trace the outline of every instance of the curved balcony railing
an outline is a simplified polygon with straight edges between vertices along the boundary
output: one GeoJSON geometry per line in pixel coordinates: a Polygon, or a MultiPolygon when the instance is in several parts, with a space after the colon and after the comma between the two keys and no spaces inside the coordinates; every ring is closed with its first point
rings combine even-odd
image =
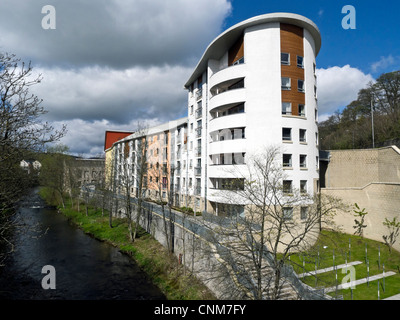
{"type": "Polygon", "coordinates": [[[212,119],[209,123],[209,132],[231,128],[235,128],[246,127],[246,113],[236,113],[238,114],[234,114],[221,117],[212,119]]]}
{"type": "Polygon", "coordinates": [[[211,111],[216,108],[218,107],[232,105],[241,103],[246,101],[246,88],[237,88],[239,89],[235,89],[229,90],[214,96],[209,100],[209,111],[211,111]]]}
{"type": "Polygon", "coordinates": [[[241,153],[246,152],[246,139],[236,139],[234,140],[229,140],[214,142],[210,144],[209,145],[209,155],[223,154],[226,153],[241,153]]]}
{"type": "Polygon", "coordinates": [[[246,64],[244,63],[245,64],[241,64],[230,66],[219,71],[215,73],[210,77],[209,84],[209,89],[214,90],[216,86],[220,85],[222,83],[235,79],[244,78],[246,74],[246,64]]]}

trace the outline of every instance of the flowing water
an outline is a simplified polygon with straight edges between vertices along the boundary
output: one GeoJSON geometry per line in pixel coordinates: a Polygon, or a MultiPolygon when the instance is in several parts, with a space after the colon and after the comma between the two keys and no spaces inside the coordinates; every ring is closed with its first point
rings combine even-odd
{"type": "Polygon", "coordinates": [[[70,224],[67,219],[54,208],[46,206],[37,194],[35,190],[21,205],[16,216],[19,222],[25,224],[14,236],[15,251],[9,256],[6,266],[0,269],[0,298],[25,300],[32,299],[53,299],[86,300],[112,299],[121,300],[144,300],[165,299],[165,297],[155,285],[153,285],[132,259],[108,244],[99,241],[85,234],[79,229],[70,224]],[[48,275],[42,272],[42,268],[47,265],[53,266],[55,270],[55,289],[42,289],[42,279],[48,275]]]}

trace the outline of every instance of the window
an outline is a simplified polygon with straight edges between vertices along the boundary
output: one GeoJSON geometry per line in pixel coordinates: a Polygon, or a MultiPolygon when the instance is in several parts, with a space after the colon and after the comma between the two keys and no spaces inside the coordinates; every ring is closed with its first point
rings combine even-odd
{"type": "Polygon", "coordinates": [[[282,209],[283,217],[286,220],[291,220],[293,217],[293,208],[291,207],[287,207],[282,209]]]}
{"type": "Polygon", "coordinates": [[[303,220],[307,219],[308,211],[308,207],[301,207],[300,212],[300,216],[301,220],[303,220]]]}
{"type": "Polygon", "coordinates": [[[302,56],[297,56],[297,66],[301,68],[304,68],[304,60],[302,56]]]}
{"type": "Polygon", "coordinates": [[[299,141],[302,142],[306,142],[306,129],[299,129],[299,141]]]}
{"type": "Polygon", "coordinates": [[[305,91],[304,88],[304,80],[300,80],[299,78],[298,83],[298,90],[299,92],[303,92],[305,91]]]}
{"type": "Polygon", "coordinates": [[[244,57],[242,57],[240,58],[234,62],[233,61],[233,65],[243,64],[244,62],[244,57]]]}
{"type": "Polygon", "coordinates": [[[283,180],[283,192],[284,194],[288,194],[292,193],[292,181],[290,180],[283,180]]]}
{"type": "Polygon", "coordinates": [[[283,154],[283,167],[292,167],[292,155],[290,154],[283,154]]]}
{"type": "Polygon", "coordinates": [[[162,179],[162,188],[166,189],[167,187],[167,179],[168,178],[164,177],[162,179]]]}
{"type": "Polygon", "coordinates": [[[289,102],[282,102],[282,114],[285,115],[290,115],[292,114],[292,110],[291,103],[289,102]]]}
{"type": "Polygon", "coordinates": [[[299,104],[298,107],[298,115],[304,117],[305,115],[305,105],[303,104],[299,104]]]}
{"type": "Polygon", "coordinates": [[[283,90],[290,90],[291,88],[291,79],[286,77],[282,77],[281,84],[282,91],[283,90]]]}
{"type": "Polygon", "coordinates": [[[315,135],[315,139],[316,145],[320,144],[318,142],[318,134],[316,131],[315,135]]]}
{"type": "Polygon", "coordinates": [[[290,65],[290,54],[288,53],[281,53],[281,64],[284,65],[290,65]]]}
{"type": "Polygon", "coordinates": [[[307,180],[300,180],[300,193],[305,194],[303,193],[307,193],[307,180]]]}
{"type": "Polygon", "coordinates": [[[292,140],[291,133],[291,128],[282,128],[282,140],[286,141],[290,141],[292,140]]]}
{"type": "Polygon", "coordinates": [[[300,155],[299,159],[300,161],[300,168],[306,168],[307,166],[306,160],[307,156],[305,155],[300,155]]]}

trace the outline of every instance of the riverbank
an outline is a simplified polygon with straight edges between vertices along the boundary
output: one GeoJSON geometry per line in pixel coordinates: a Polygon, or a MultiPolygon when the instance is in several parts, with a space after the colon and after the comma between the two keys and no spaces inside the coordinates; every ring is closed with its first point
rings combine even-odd
{"type": "Polygon", "coordinates": [[[86,217],[86,210],[82,204],[80,212],[68,202],[67,201],[65,209],[59,207],[58,210],[66,216],[70,221],[81,229],[86,233],[99,240],[107,242],[116,247],[122,252],[133,258],[139,266],[148,276],[153,283],[161,290],[168,300],[209,300],[215,298],[205,285],[203,284],[186,270],[183,265],[179,264],[178,260],[175,256],[170,254],[162,245],[149,234],[140,227],[138,237],[134,242],[129,240],[127,219],[113,218],[112,223],[113,228],[109,228],[109,219],[107,211],[102,214],[101,210],[90,207],[86,217]]]}

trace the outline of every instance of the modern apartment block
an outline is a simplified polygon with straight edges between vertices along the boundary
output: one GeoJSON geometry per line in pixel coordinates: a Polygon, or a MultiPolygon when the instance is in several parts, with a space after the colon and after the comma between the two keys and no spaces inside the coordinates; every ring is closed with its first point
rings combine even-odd
{"type": "MultiPolygon", "coordinates": [[[[300,15],[288,13],[275,13],[258,16],[242,22],[228,29],[211,42],[184,86],[188,91],[188,117],[149,130],[148,136],[154,135],[158,132],[169,136],[156,149],[163,150],[167,148],[167,157],[159,160],[160,165],[164,159],[167,168],[174,168],[173,172],[166,168],[166,181],[171,181],[174,188],[174,201],[176,205],[191,207],[196,211],[205,211],[219,215],[230,215],[233,209],[219,194],[233,178],[229,173],[229,168],[246,166],[246,158],[261,151],[269,146],[278,146],[281,151],[282,166],[287,176],[283,182],[285,187],[312,194],[318,189],[319,170],[317,117],[318,113],[317,97],[316,58],[321,46],[321,37],[318,29],[312,21],[300,15]]],[[[135,134],[116,143],[115,146],[134,138],[135,134]]]]}
{"type": "Polygon", "coordinates": [[[198,190],[206,210],[218,214],[229,214],[230,208],[219,195],[219,190],[223,190],[231,178],[229,167],[246,164],[246,157],[261,151],[268,146],[281,146],[282,154],[282,165],[288,177],[283,186],[290,188],[295,188],[311,194],[318,188],[318,153],[317,102],[316,57],[320,49],[321,41],[319,30],[313,22],[306,18],[295,14],[283,13],[275,13],[255,17],[235,25],[216,38],[208,47],[185,85],[188,91],[189,143],[195,147],[189,157],[196,167],[196,185],[200,184],[202,189],[198,190]],[[201,172],[197,171],[201,166],[201,172]]]}

